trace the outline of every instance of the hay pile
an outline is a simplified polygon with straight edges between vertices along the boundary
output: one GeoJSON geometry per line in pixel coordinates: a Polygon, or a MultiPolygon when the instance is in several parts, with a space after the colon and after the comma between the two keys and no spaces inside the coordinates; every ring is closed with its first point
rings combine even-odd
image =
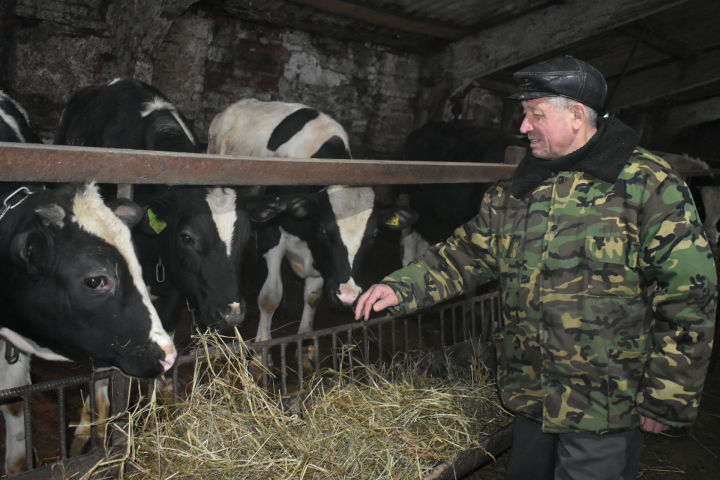
{"type": "Polygon", "coordinates": [[[209,334],[199,337],[207,357],[197,362],[193,388],[187,399],[172,405],[159,405],[154,399],[133,413],[127,426],[128,447],[122,458],[111,459],[103,465],[121,464],[127,466],[120,478],[135,479],[272,480],[285,479],[403,479],[422,478],[440,463],[451,460],[457,453],[478,445],[478,441],[509,422],[509,417],[497,404],[494,385],[481,378],[449,381],[420,376],[406,358],[382,370],[362,365],[349,365],[338,371],[329,371],[308,381],[301,398],[290,406],[280,401],[256,384],[248,370],[245,351],[233,352],[220,336],[209,334]],[[219,360],[207,362],[208,355],[215,350],[221,354],[219,360]]]}

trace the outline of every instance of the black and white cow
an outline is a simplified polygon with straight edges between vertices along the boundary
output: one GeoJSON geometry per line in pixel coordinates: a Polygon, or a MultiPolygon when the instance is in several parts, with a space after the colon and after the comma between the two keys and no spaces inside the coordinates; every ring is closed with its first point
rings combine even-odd
{"type": "MultiPolygon", "coordinates": [[[[402,235],[403,253],[403,265],[406,265],[424,252],[431,245],[444,240],[458,227],[477,214],[483,196],[488,184],[481,183],[435,184],[411,185],[405,188],[408,199],[408,204],[418,215],[417,221],[411,227],[404,230],[402,235]]],[[[467,122],[431,122],[410,133],[403,145],[403,158],[407,160],[463,162],[504,163],[507,147],[523,147],[523,141],[520,137],[487,127],[479,127],[467,122]]]]}
{"type": "Polygon", "coordinates": [[[245,319],[246,306],[241,294],[241,262],[251,231],[251,222],[264,222],[282,211],[286,206],[274,198],[243,195],[242,190],[218,187],[207,188],[175,187],[148,203],[143,220],[137,228],[135,238],[142,264],[150,267],[145,269],[147,283],[154,294],[165,300],[157,304],[166,329],[175,330],[178,307],[190,306],[199,326],[221,329],[238,325],[245,319]]]}
{"type": "Polygon", "coordinates": [[[135,79],[117,78],[106,84],[84,87],[73,94],[64,109],[54,140],[54,144],[183,152],[199,152],[201,149],[189,123],[165,95],[151,85],[135,79]]]}
{"type": "MultiPolygon", "coordinates": [[[[3,353],[18,349],[17,362],[1,362],[0,388],[5,389],[30,383],[29,354],[52,360],[72,360],[91,364],[96,367],[115,367],[132,376],[150,378],[167,371],[175,362],[176,352],[172,339],[165,330],[151,301],[131,239],[130,224],[139,220],[142,213],[140,208],[126,201],[113,211],[104,203],[95,185],[66,185],[46,189],[0,183],[0,205],[11,205],[15,208],[0,208],[0,309],[0,336],[11,343],[3,342],[3,353]]],[[[6,426],[6,473],[15,473],[24,469],[25,461],[23,411],[6,404],[1,406],[6,426]]]]}
{"type": "Polygon", "coordinates": [[[31,129],[29,118],[25,110],[14,100],[2,91],[0,91],[0,141],[5,142],[38,143],[42,143],[41,138],[31,129]]]}
{"type": "MultiPolygon", "coordinates": [[[[281,262],[286,257],[294,272],[304,280],[304,306],[299,329],[300,334],[312,330],[317,303],[322,296],[336,305],[351,306],[362,291],[357,275],[369,260],[364,257],[380,228],[400,229],[407,224],[410,214],[407,210],[395,207],[382,208],[372,188],[334,185],[323,188],[275,187],[267,191],[281,194],[288,211],[258,227],[257,244],[269,272],[257,299],[261,317],[255,341],[270,340],[272,318],[282,299],[281,262]]],[[[253,99],[244,99],[230,106],[214,118],[210,126],[208,152],[243,156],[347,159],[351,157],[347,134],[341,125],[326,114],[298,103],[264,102],[253,99]]]]}
{"type": "MultiPolygon", "coordinates": [[[[175,187],[144,189],[137,200],[147,206],[143,219],[134,230],[134,237],[146,280],[165,328],[174,332],[180,314],[187,305],[194,313],[194,318],[200,327],[232,327],[243,321],[246,309],[240,294],[239,275],[240,259],[248,237],[250,216],[244,206],[257,204],[248,201],[234,189],[214,187],[175,187]]],[[[64,110],[54,143],[99,147],[188,152],[200,152],[199,144],[191,126],[171,102],[155,88],[141,81],[128,79],[116,79],[106,84],[86,87],[73,94],[64,110]]],[[[74,454],[81,450],[90,432],[84,418],[77,430],[72,449],[74,454]]],[[[108,392],[105,382],[97,382],[96,395],[105,399],[108,392]]]]}
{"type": "MultiPolygon", "coordinates": [[[[167,330],[175,330],[178,309],[186,305],[194,311],[196,321],[202,326],[226,327],[237,325],[243,320],[245,312],[238,281],[239,262],[248,237],[249,217],[242,204],[243,196],[231,188],[175,187],[143,195],[138,201],[149,207],[142,222],[134,231],[147,283],[156,300],[156,305],[167,330]]],[[[167,98],[155,88],[138,80],[116,79],[107,84],[83,88],[72,96],[63,113],[54,143],[103,147],[190,152],[200,152],[199,144],[190,125],[167,98]]]]}

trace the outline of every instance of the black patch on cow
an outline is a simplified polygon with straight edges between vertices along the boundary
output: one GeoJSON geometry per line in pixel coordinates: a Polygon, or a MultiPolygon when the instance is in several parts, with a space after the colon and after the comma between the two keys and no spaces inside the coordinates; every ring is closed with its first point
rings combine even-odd
{"type": "Polygon", "coordinates": [[[346,147],[345,142],[339,136],[333,136],[324,143],[318,151],[311,156],[311,158],[338,159],[347,159],[351,158],[350,153],[346,147]]]}
{"type": "Polygon", "coordinates": [[[268,141],[267,148],[272,151],[276,151],[279,147],[288,141],[300,131],[306,124],[319,116],[319,111],[309,108],[302,108],[285,117],[277,126],[273,131],[268,141]]]}

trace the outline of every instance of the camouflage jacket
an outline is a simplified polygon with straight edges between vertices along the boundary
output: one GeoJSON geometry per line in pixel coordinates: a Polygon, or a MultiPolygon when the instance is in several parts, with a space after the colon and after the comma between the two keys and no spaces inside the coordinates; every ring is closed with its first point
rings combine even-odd
{"type": "Polygon", "coordinates": [[[385,278],[402,302],[394,310],[404,313],[462,294],[466,285],[498,279],[503,310],[495,335],[498,354],[498,384],[503,402],[509,410],[541,420],[544,432],[615,432],[639,426],[639,413],[675,427],[691,425],[696,415],[711,350],[716,303],[716,273],[713,259],[688,188],[666,162],[647,151],[630,147],[614,173],[610,164],[577,171],[562,171],[546,176],[517,198],[509,181],[500,182],[488,190],[476,217],[456,230],[449,239],[432,247],[422,258],[385,278]]]}

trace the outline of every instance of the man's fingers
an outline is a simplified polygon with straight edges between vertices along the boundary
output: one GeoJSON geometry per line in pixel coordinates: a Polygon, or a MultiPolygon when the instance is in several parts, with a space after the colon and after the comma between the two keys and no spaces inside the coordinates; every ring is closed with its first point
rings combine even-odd
{"type": "Polygon", "coordinates": [[[657,421],[649,417],[641,416],[641,430],[651,433],[660,433],[668,429],[668,426],[657,421]]]}
{"type": "Polygon", "coordinates": [[[358,300],[355,310],[355,320],[363,318],[368,321],[371,311],[378,312],[388,307],[396,305],[399,301],[390,287],[380,284],[375,284],[368,289],[358,300]]]}

